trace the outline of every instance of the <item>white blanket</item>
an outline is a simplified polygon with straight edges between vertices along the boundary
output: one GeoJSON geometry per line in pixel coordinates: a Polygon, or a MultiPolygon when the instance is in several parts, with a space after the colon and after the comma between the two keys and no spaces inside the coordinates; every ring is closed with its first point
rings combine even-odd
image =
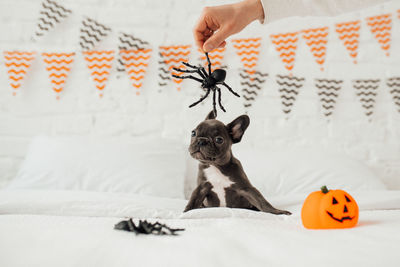
{"type": "Polygon", "coordinates": [[[198,209],[182,214],[186,200],[160,198],[136,195],[86,192],[56,191],[0,191],[0,266],[397,266],[400,261],[400,191],[360,192],[349,192],[358,202],[360,209],[360,217],[358,226],[351,229],[337,230],[308,230],[303,228],[300,217],[301,205],[306,196],[300,195],[267,199],[276,207],[291,210],[293,216],[278,216],[248,210],[221,208],[198,209]],[[178,236],[149,236],[114,230],[113,226],[124,217],[128,217],[157,220],[173,227],[181,227],[187,229],[178,236]]]}

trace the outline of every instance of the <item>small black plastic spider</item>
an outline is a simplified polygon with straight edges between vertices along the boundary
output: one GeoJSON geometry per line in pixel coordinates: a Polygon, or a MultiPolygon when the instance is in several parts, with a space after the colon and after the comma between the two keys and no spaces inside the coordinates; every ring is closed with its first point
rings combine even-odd
{"type": "Polygon", "coordinates": [[[197,78],[191,75],[185,76],[171,75],[174,77],[180,79],[192,79],[197,81],[201,83],[201,87],[206,90],[206,94],[199,99],[188,107],[191,108],[195,106],[207,98],[211,91],[213,92],[213,110],[215,117],[217,116],[216,103],[216,90],[218,93],[218,102],[221,109],[226,112],[225,108],[221,105],[221,89],[217,85],[221,84],[227,88],[231,93],[240,98],[240,95],[236,93],[233,89],[224,82],[226,75],[226,71],[222,69],[216,69],[211,72],[211,62],[209,58],[207,51],[205,54],[208,62],[208,75],[203,66],[198,67],[188,64],[190,63],[182,62],[182,64],[193,69],[191,70],[184,70],[177,68],[172,68],[176,71],[184,73],[198,73],[202,79],[197,78]]]}

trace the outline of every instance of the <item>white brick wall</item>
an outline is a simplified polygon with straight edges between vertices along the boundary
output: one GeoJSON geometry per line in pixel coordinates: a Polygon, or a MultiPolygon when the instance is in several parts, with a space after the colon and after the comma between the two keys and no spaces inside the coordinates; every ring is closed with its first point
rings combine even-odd
{"type": "MultiPolygon", "coordinates": [[[[136,96],[125,75],[118,79],[115,70],[111,75],[103,98],[99,99],[82,56],[78,53],[60,101],[56,101],[40,57],[35,60],[17,97],[12,97],[2,56],[0,60],[0,187],[14,177],[26,151],[27,145],[32,137],[39,134],[62,135],[138,136],[160,132],[165,136],[187,141],[190,130],[210,111],[211,103],[209,99],[204,105],[191,109],[186,108],[199,97],[201,91],[192,81],[184,81],[181,93],[173,85],[159,92],[157,81],[157,46],[175,44],[193,44],[191,30],[203,6],[226,3],[230,1],[168,0],[68,0],[60,1],[74,12],[70,17],[37,43],[31,43],[30,38],[35,29],[41,0],[1,0],[0,5],[0,51],[18,49],[42,51],[78,51],[79,26],[83,15],[94,18],[112,28],[114,32],[97,48],[102,49],[116,49],[118,31],[130,33],[152,43],[153,53],[141,96],[136,96]]],[[[364,22],[366,16],[390,12],[394,14],[400,6],[395,2],[335,18],[294,18],[278,22],[267,27],[254,23],[236,37],[262,37],[262,52],[260,56],[260,70],[270,73],[260,95],[249,111],[252,122],[243,142],[250,146],[256,144],[267,149],[291,146],[319,146],[341,152],[361,160],[374,170],[390,188],[400,189],[400,115],[396,110],[385,83],[387,77],[400,76],[400,19],[393,17],[392,43],[391,58],[386,58],[364,22]],[[286,73],[268,37],[272,33],[277,33],[324,25],[330,26],[329,41],[325,74],[320,71],[304,41],[300,41],[293,74],[307,78],[302,88],[288,121],[282,113],[275,75],[286,73]],[[329,123],[321,114],[320,106],[314,85],[314,78],[328,78],[343,79],[344,83],[334,114],[329,123]],[[345,49],[333,29],[334,23],[354,19],[363,19],[358,66],[353,65],[345,49]],[[351,86],[351,79],[381,78],[381,82],[374,114],[370,122],[365,116],[351,86]]],[[[225,62],[229,67],[227,81],[236,90],[240,91],[238,76],[239,60],[229,42],[225,62]]],[[[224,104],[229,113],[220,115],[221,120],[228,121],[244,112],[242,101],[223,91],[224,104]]],[[[197,54],[193,46],[191,61],[197,61],[197,54]]]]}

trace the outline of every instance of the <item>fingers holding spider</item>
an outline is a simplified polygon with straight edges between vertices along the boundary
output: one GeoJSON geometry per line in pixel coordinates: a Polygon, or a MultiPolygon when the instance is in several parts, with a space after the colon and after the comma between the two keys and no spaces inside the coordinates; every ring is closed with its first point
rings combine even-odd
{"type": "Polygon", "coordinates": [[[223,85],[233,94],[238,97],[240,97],[240,95],[234,91],[233,90],[231,87],[224,82],[221,84],[223,85]]]}

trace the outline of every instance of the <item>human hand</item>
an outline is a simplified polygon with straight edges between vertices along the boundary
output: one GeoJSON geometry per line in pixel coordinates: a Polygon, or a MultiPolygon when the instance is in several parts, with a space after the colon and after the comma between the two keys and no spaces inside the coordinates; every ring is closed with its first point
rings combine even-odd
{"type": "Polygon", "coordinates": [[[209,52],[216,48],[224,47],[226,43],[225,39],[234,34],[239,32],[254,20],[264,20],[264,12],[260,0],[245,0],[238,3],[204,8],[198,21],[193,30],[194,38],[197,46],[205,52],[209,52]]]}

